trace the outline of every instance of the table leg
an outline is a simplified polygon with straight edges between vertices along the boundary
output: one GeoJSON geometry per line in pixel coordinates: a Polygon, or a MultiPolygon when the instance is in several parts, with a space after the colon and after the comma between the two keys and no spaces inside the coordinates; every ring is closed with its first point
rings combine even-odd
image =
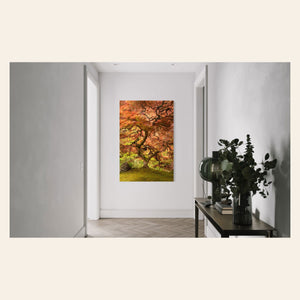
{"type": "Polygon", "coordinates": [[[221,238],[229,238],[229,235],[225,234],[221,235],[221,238]]]}
{"type": "Polygon", "coordinates": [[[195,204],[195,237],[198,237],[198,226],[199,214],[199,210],[197,206],[195,204]]]}

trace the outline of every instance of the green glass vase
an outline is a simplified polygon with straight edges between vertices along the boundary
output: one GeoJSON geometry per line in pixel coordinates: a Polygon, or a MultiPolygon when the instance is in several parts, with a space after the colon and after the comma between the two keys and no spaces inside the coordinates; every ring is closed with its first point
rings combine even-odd
{"type": "Polygon", "coordinates": [[[248,193],[243,193],[238,196],[239,197],[234,197],[233,202],[233,223],[237,225],[251,225],[252,223],[252,196],[251,192],[246,192],[248,193]]]}

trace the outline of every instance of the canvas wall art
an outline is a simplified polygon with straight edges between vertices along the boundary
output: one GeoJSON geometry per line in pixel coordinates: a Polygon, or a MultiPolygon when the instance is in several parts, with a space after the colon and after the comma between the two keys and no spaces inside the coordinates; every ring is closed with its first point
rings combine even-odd
{"type": "Polygon", "coordinates": [[[149,100],[147,101],[120,101],[120,181],[173,181],[174,175],[174,102],[170,100],[156,101],[149,100]]]}

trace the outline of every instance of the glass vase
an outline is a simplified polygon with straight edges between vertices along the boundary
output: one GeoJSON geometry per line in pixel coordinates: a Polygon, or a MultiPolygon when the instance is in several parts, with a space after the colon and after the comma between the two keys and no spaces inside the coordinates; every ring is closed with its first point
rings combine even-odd
{"type": "Polygon", "coordinates": [[[246,192],[248,193],[239,194],[239,196],[234,198],[233,201],[233,220],[234,224],[239,225],[251,225],[252,223],[252,196],[251,192],[246,192]]]}

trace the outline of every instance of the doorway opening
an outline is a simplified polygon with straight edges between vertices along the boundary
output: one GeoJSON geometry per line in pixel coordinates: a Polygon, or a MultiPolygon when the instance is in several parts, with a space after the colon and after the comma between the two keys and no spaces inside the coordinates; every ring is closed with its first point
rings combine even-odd
{"type": "MultiPolygon", "coordinates": [[[[94,83],[88,79],[88,65],[86,80],[86,130],[86,165],[87,169],[86,192],[87,205],[86,210],[86,222],[88,237],[194,237],[193,183],[193,150],[190,146],[187,150],[185,145],[194,143],[193,134],[193,113],[197,115],[196,129],[197,127],[198,148],[201,147],[201,155],[195,159],[199,159],[204,155],[203,142],[204,135],[203,128],[204,101],[206,89],[202,78],[197,71],[200,66],[203,70],[203,65],[194,64],[193,69],[187,64],[172,66],[168,64],[146,65],[101,63],[98,69],[100,75],[98,90],[101,86],[101,117],[101,131],[98,123],[99,135],[101,139],[101,160],[94,164],[89,150],[91,137],[90,103],[89,95],[93,94],[88,86],[94,83]],[[170,184],[166,183],[158,184],[154,182],[147,184],[137,182],[129,183],[121,183],[116,176],[118,169],[118,163],[117,148],[119,147],[117,135],[118,126],[120,122],[117,108],[123,99],[130,99],[134,101],[156,101],[158,97],[165,100],[175,99],[177,112],[175,124],[176,132],[176,150],[179,154],[176,159],[177,179],[170,184]],[[98,190],[93,189],[90,179],[97,178],[98,190]],[[98,173],[95,177],[90,171],[96,164],[98,168],[98,173]],[[193,103],[196,89],[197,101],[197,108],[194,112],[193,103]],[[96,203],[96,215],[91,217],[92,205],[96,203]],[[99,188],[101,184],[101,201],[99,201],[99,188]],[[102,168],[99,176],[99,167],[102,168]],[[97,197],[91,197],[96,193],[97,197]],[[97,202],[92,200],[98,198],[97,202]]],[[[203,193],[202,183],[196,190],[203,193]]],[[[99,102],[98,107],[91,110],[91,114],[99,110],[99,102]]],[[[199,181],[199,174],[197,173],[197,181],[199,181]]]]}

